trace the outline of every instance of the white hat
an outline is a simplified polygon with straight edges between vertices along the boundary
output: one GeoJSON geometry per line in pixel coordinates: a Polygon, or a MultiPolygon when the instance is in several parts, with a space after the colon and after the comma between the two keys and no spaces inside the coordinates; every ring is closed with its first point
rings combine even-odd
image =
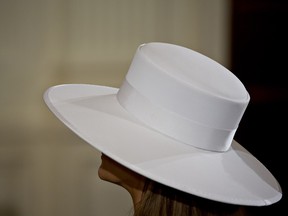
{"type": "Polygon", "coordinates": [[[104,86],[84,84],[68,84],[51,87],[45,93],[44,98],[51,111],[67,126],[80,137],[97,149],[121,164],[138,173],[151,179],[179,190],[212,200],[228,203],[253,206],[261,206],[273,204],[281,199],[282,195],[281,188],[277,181],[265,166],[233,139],[236,130],[250,99],[249,95],[242,83],[228,70],[208,57],[186,48],[171,44],[154,42],[141,45],[137,50],[125,79],[120,89],[104,86]]]}

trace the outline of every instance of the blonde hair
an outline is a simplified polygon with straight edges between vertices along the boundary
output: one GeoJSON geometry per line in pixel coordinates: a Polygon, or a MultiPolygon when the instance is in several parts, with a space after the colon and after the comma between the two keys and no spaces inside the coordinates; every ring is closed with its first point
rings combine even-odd
{"type": "Polygon", "coordinates": [[[144,186],[143,191],[142,197],[140,202],[136,204],[134,211],[134,216],[196,216],[239,216],[248,215],[248,214],[243,206],[222,203],[202,198],[183,192],[161,184],[151,180],[147,179],[144,186]]]}

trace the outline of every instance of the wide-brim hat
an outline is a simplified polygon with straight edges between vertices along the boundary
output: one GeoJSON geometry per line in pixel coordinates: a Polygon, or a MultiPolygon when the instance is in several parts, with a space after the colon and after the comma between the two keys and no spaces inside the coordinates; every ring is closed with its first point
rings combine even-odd
{"type": "Polygon", "coordinates": [[[132,61],[127,74],[120,88],[87,84],[67,84],[50,87],[45,93],[43,98],[50,109],[61,121],[81,138],[101,152],[128,168],[146,177],[179,190],[205,198],[226,203],[253,206],[261,206],[273,204],[281,199],[282,195],[281,188],[277,181],[267,168],[242,146],[234,140],[234,135],[249,102],[250,97],[241,81],[227,69],[213,60],[195,51],[176,45],[164,43],[153,42],[139,46],[132,61]]]}

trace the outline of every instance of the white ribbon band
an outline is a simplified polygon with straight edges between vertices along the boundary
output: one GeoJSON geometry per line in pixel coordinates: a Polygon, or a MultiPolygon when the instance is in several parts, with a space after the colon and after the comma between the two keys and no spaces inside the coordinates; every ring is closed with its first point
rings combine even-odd
{"type": "Polygon", "coordinates": [[[224,129],[212,128],[179,115],[176,113],[168,110],[156,104],[150,102],[147,98],[142,95],[129,84],[126,79],[122,84],[121,88],[118,92],[117,97],[119,102],[125,109],[142,122],[159,132],[175,139],[183,143],[199,148],[212,151],[226,151],[230,146],[235,133],[237,129],[228,130],[224,129]]]}

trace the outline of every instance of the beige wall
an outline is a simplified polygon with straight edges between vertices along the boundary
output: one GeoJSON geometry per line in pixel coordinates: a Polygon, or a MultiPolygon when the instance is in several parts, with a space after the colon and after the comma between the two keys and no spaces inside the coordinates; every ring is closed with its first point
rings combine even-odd
{"type": "Polygon", "coordinates": [[[128,68],[137,46],[144,42],[161,41],[183,45],[205,54],[228,67],[229,57],[229,0],[120,0],[29,0],[23,1],[19,0],[7,1],[3,0],[0,7],[0,177],[0,215],[7,213],[24,216],[97,215],[105,216],[116,215],[127,215],[131,206],[130,198],[125,191],[111,184],[100,181],[97,175],[97,169],[99,165],[99,152],[84,143],[56,120],[44,105],[42,95],[45,89],[51,85],[63,83],[92,83],[115,86],[119,86],[128,68]]]}

